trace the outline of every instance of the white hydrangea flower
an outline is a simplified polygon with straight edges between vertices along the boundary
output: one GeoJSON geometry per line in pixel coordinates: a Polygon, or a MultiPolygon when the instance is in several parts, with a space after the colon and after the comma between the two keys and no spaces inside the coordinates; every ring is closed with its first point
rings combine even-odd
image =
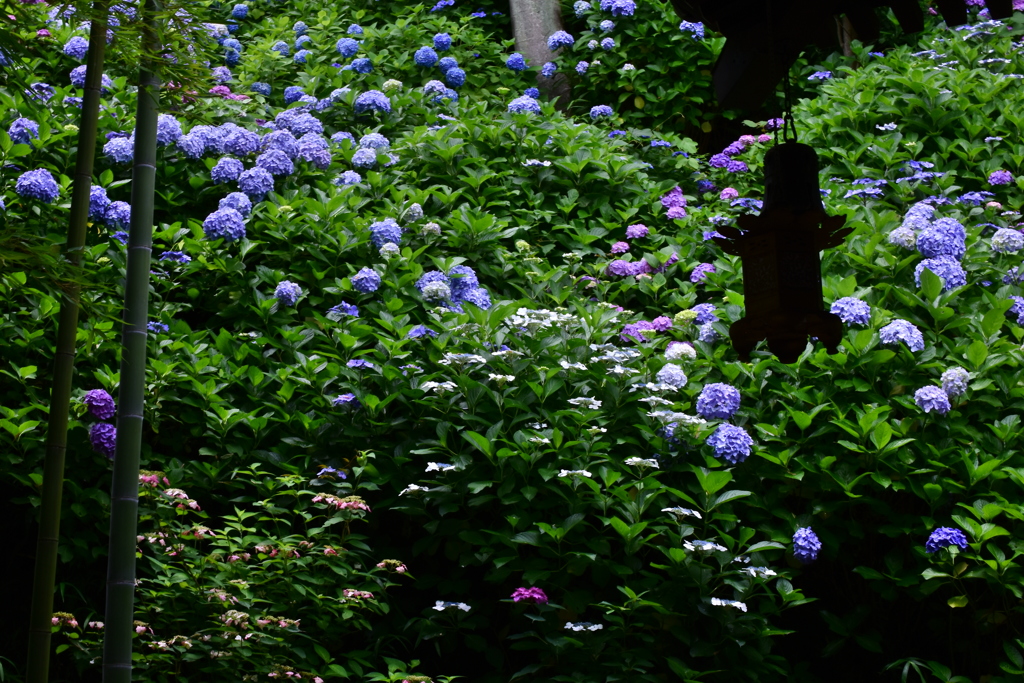
{"type": "Polygon", "coordinates": [[[379,253],[381,257],[387,260],[394,256],[400,255],[400,248],[396,243],[388,242],[381,246],[379,253]]]}
{"type": "Polygon", "coordinates": [[[747,567],[740,571],[746,573],[755,578],[766,579],[777,575],[776,572],[766,567],[747,567]]]}
{"type": "Polygon", "coordinates": [[[527,440],[531,443],[540,444],[551,444],[550,439],[545,437],[532,437],[527,440]]]}
{"type": "Polygon", "coordinates": [[[570,363],[564,359],[559,360],[559,364],[563,369],[570,370],[576,370],[583,371],[587,370],[587,366],[585,364],[576,362],[577,363],[570,363]]]}
{"type": "Polygon", "coordinates": [[[549,425],[546,423],[541,423],[533,423],[528,426],[532,429],[539,430],[547,429],[549,425]]]}
{"type": "Polygon", "coordinates": [[[667,512],[675,517],[677,521],[681,523],[685,517],[692,516],[702,520],[701,514],[697,511],[681,507],[673,507],[671,508],[665,508],[660,511],[667,512]]]}
{"type": "Polygon", "coordinates": [[[502,385],[506,383],[514,381],[516,377],[512,375],[505,375],[490,373],[489,375],[489,379],[496,382],[497,384],[502,385]]]}
{"type": "Polygon", "coordinates": [[[424,391],[428,392],[432,391],[440,395],[446,392],[455,391],[458,387],[454,382],[448,381],[443,382],[430,381],[422,383],[419,388],[424,391]]]}
{"type": "Polygon", "coordinates": [[[413,494],[413,495],[425,492],[430,488],[421,486],[414,484],[410,484],[404,489],[400,492],[400,496],[408,494],[413,494]]]}
{"type": "Polygon", "coordinates": [[[733,600],[725,600],[717,598],[712,598],[710,603],[714,606],[732,607],[744,612],[748,612],[747,606],[745,603],[733,600]]]}
{"type": "Polygon", "coordinates": [[[632,385],[628,391],[633,392],[642,389],[653,392],[673,392],[677,390],[677,387],[666,383],[657,383],[650,382],[646,383],[640,383],[632,385]]]}
{"type": "Polygon", "coordinates": [[[659,464],[657,460],[653,459],[645,459],[637,457],[630,457],[625,460],[625,464],[628,466],[635,466],[659,468],[659,464]]]}
{"type": "Polygon", "coordinates": [[[640,397],[639,401],[648,403],[651,407],[658,405],[666,406],[673,405],[673,401],[668,400],[660,397],[652,396],[641,398],[640,397]]]}
{"type": "Polygon", "coordinates": [[[428,222],[421,227],[420,233],[426,235],[433,235],[438,236],[441,234],[441,230],[440,225],[435,222],[428,222]]]}
{"type": "Polygon", "coordinates": [[[391,90],[401,90],[403,87],[403,82],[395,79],[389,79],[384,82],[382,86],[383,91],[387,92],[391,90]]]}
{"type": "Polygon", "coordinates": [[[602,402],[589,397],[579,397],[577,398],[571,399],[567,402],[576,407],[581,407],[593,410],[600,409],[602,402]]]}
{"type": "Polygon", "coordinates": [[[607,432],[607,429],[602,427],[589,427],[586,431],[592,435],[602,434],[607,432]]]}
{"type": "Polygon", "coordinates": [[[507,357],[512,358],[522,357],[524,354],[521,352],[511,349],[504,350],[494,351],[490,354],[503,359],[507,357]]]}
{"type": "Polygon", "coordinates": [[[681,342],[670,344],[666,350],[664,356],[668,360],[692,360],[696,358],[696,351],[692,345],[681,342]]]}
{"type": "Polygon", "coordinates": [[[616,365],[611,368],[605,371],[610,375],[622,377],[635,374],[639,371],[629,368],[627,368],[621,365],[616,365]]]}
{"type": "Polygon", "coordinates": [[[439,611],[444,611],[453,608],[466,612],[470,611],[471,607],[465,603],[459,602],[450,602],[438,600],[434,604],[433,609],[439,611]]]}
{"type": "Polygon", "coordinates": [[[521,164],[526,167],[541,166],[546,167],[551,166],[552,162],[550,160],[546,160],[542,161],[537,159],[529,159],[521,164]]]}
{"type": "Polygon", "coordinates": [[[443,365],[455,365],[460,367],[471,363],[476,364],[484,364],[487,362],[485,358],[475,354],[446,353],[439,363],[443,365]]]}
{"type": "Polygon", "coordinates": [[[589,622],[576,622],[578,623],[568,622],[564,625],[566,629],[574,631],[591,631],[591,632],[603,629],[603,624],[596,624],[589,622]]]}
{"type": "Polygon", "coordinates": [[[563,477],[578,476],[590,478],[593,476],[589,471],[585,470],[568,470],[564,469],[559,472],[559,477],[563,477]]]}
{"type": "Polygon", "coordinates": [[[683,543],[683,547],[687,550],[704,554],[710,554],[716,552],[727,552],[727,548],[711,541],[693,540],[695,541],[687,541],[683,543]]]}
{"type": "Polygon", "coordinates": [[[443,472],[456,469],[456,466],[452,464],[431,462],[429,462],[424,472],[439,471],[443,472]]]}

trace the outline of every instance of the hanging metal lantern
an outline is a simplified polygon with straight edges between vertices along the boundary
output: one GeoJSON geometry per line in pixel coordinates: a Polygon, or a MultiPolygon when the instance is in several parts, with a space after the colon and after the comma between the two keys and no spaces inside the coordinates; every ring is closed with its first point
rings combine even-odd
{"type": "Polygon", "coordinates": [[[819,251],[840,245],[853,229],[843,227],[845,216],[827,216],[822,205],[816,152],[809,145],[788,141],[769,150],[764,159],[765,197],[760,215],[745,215],[736,220],[739,228],[723,227],[717,228],[726,238],[714,238],[725,252],[741,257],[746,316],[732,324],[729,334],[741,360],[748,361],[752,350],[759,341],[766,339],[770,351],[783,363],[794,363],[806,348],[808,337],[816,337],[830,353],[836,353],[844,331],[841,320],[824,309],[819,251]]]}

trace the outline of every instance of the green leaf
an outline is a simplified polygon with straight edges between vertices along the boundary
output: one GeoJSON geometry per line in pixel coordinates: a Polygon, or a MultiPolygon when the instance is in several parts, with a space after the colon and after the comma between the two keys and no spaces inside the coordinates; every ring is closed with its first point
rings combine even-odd
{"type": "Polygon", "coordinates": [[[882,450],[889,442],[893,433],[892,429],[887,422],[880,422],[875,428],[871,435],[871,440],[877,449],[882,450]]]}
{"type": "Polygon", "coordinates": [[[968,597],[965,595],[950,597],[947,603],[951,608],[958,608],[965,607],[968,603],[968,597]]]}
{"type": "Polygon", "coordinates": [[[988,355],[988,348],[986,344],[979,340],[974,340],[968,348],[966,356],[968,361],[973,365],[975,370],[979,369],[982,363],[984,362],[988,355]]]}
{"type": "Polygon", "coordinates": [[[486,437],[474,431],[467,430],[460,433],[463,438],[472,445],[490,458],[492,455],[492,444],[486,437]]]}
{"type": "Polygon", "coordinates": [[[943,286],[942,279],[927,268],[923,268],[920,275],[921,287],[927,301],[933,301],[939,297],[942,291],[943,286]]]}
{"type": "Polygon", "coordinates": [[[746,497],[752,495],[751,491],[737,490],[729,490],[731,491],[726,491],[717,496],[709,508],[709,510],[713,509],[726,502],[740,498],[746,497]]]}
{"type": "Polygon", "coordinates": [[[997,309],[988,311],[982,318],[981,325],[983,333],[988,337],[990,337],[999,331],[1005,320],[1005,312],[997,309]]]}

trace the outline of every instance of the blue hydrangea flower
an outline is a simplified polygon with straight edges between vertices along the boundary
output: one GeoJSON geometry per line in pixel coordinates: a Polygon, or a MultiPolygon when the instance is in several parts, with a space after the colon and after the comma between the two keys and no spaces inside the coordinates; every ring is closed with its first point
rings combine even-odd
{"type": "Polygon", "coordinates": [[[378,150],[387,150],[390,146],[390,141],[385,136],[378,133],[370,133],[361,137],[359,141],[359,147],[368,148],[378,150]]]}
{"type": "Polygon", "coordinates": [[[105,189],[99,186],[93,185],[90,189],[90,195],[89,216],[90,220],[97,222],[101,222],[105,220],[107,210],[111,202],[108,197],[105,189]]]}
{"type": "Polygon", "coordinates": [[[270,49],[273,51],[277,52],[283,57],[289,57],[291,53],[290,47],[287,42],[281,41],[277,41],[270,49]]]}
{"type": "Polygon", "coordinates": [[[575,67],[576,72],[580,75],[585,75],[591,63],[584,61],[579,61],[575,67]]]}
{"type": "Polygon", "coordinates": [[[271,149],[258,156],[256,163],[257,167],[264,169],[272,175],[277,176],[284,176],[289,175],[294,172],[294,165],[291,159],[282,151],[275,149],[271,149]]]}
{"type": "Polygon", "coordinates": [[[312,42],[312,38],[308,35],[301,35],[297,37],[294,43],[295,49],[300,49],[307,44],[312,42]]]}
{"type": "Polygon", "coordinates": [[[387,243],[400,244],[401,242],[402,229],[393,218],[385,218],[384,220],[370,224],[371,240],[378,249],[387,243]]]}
{"type": "Polygon", "coordinates": [[[308,32],[308,27],[306,23],[302,21],[297,21],[293,26],[293,30],[296,35],[300,35],[304,34],[308,32]]]}
{"type": "Polygon", "coordinates": [[[609,51],[615,48],[616,42],[611,37],[607,37],[601,40],[600,45],[605,51],[609,51]]]}
{"type": "Polygon", "coordinates": [[[958,261],[950,256],[937,256],[939,257],[925,259],[918,264],[915,269],[915,283],[920,288],[920,277],[923,270],[927,269],[939,277],[943,282],[943,292],[966,284],[966,273],[958,261]]]}
{"type": "Polygon", "coordinates": [[[354,39],[345,37],[338,40],[336,46],[337,51],[345,58],[350,58],[358,53],[360,42],[354,39]]]}
{"type": "Polygon", "coordinates": [[[237,159],[230,157],[222,157],[211,170],[211,178],[214,183],[218,184],[236,181],[241,173],[244,171],[244,165],[237,159]]]}
{"type": "Polygon", "coordinates": [[[926,552],[930,554],[934,553],[941,549],[953,546],[957,546],[961,550],[966,550],[968,546],[968,542],[964,533],[958,529],[946,527],[940,527],[931,533],[925,545],[926,552]]]}
{"type": "Polygon", "coordinates": [[[807,564],[817,559],[822,546],[821,542],[811,527],[798,528],[793,537],[793,551],[794,557],[802,563],[807,564]]]}
{"type": "Polygon", "coordinates": [[[421,67],[432,67],[437,64],[439,58],[436,52],[432,47],[425,46],[416,50],[414,54],[414,62],[421,67]]]}
{"type": "Polygon", "coordinates": [[[599,27],[602,32],[608,32],[612,31],[615,27],[615,23],[610,20],[604,20],[600,22],[599,27]]]}
{"type": "Polygon", "coordinates": [[[305,111],[298,109],[290,109],[280,112],[275,118],[275,123],[279,129],[285,129],[296,135],[301,135],[312,132],[315,133],[323,133],[324,128],[322,122],[311,114],[305,111]]]}
{"type": "Polygon", "coordinates": [[[381,283],[381,277],[373,269],[364,267],[355,275],[351,276],[350,281],[353,287],[358,291],[362,293],[367,294],[377,291],[381,283]]]}
{"type": "Polygon", "coordinates": [[[554,51],[561,47],[566,46],[570,47],[574,45],[575,40],[570,34],[560,29],[547,38],[547,44],[550,50],[554,51]]]}
{"type": "Polygon", "coordinates": [[[434,284],[444,284],[446,292],[444,299],[450,295],[450,279],[441,271],[434,270],[424,273],[415,285],[422,295],[427,287],[434,284]]]}
{"type": "Polygon", "coordinates": [[[672,363],[668,363],[660,369],[656,376],[658,383],[668,384],[678,389],[682,388],[688,383],[688,379],[682,368],[678,365],[672,363]]]}
{"type": "Polygon", "coordinates": [[[484,310],[489,309],[492,305],[489,293],[486,289],[478,287],[471,290],[464,295],[461,301],[454,302],[453,310],[457,310],[457,312],[462,312],[461,308],[457,305],[460,303],[470,303],[484,310]]]}
{"type": "Polygon", "coordinates": [[[38,169],[25,172],[16,181],[15,190],[18,195],[25,198],[37,199],[45,203],[52,203],[59,198],[59,188],[57,183],[50,171],[45,169],[38,169]]]}
{"type": "Polygon", "coordinates": [[[434,49],[438,51],[446,51],[451,48],[452,41],[451,36],[447,33],[439,33],[434,35],[433,40],[434,49]]]}
{"type": "Polygon", "coordinates": [[[959,202],[971,206],[979,206],[989,198],[995,196],[993,192],[982,191],[980,192],[969,192],[962,195],[956,200],[959,202]]]}
{"type": "Polygon", "coordinates": [[[270,85],[266,83],[262,82],[255,82],[250,86],[250,90],[254,93],[259,94],[264,96],[268,96],[271,94],[272,90],[270,85]]]}
{"type": "Polygon", "coordinates": [[[739,409],[741,398],[739,391],[730,385],[722,383],[712,383],[704,386],[701,391],[696,404],[697,413],[707,419],[730,419],[739,409]]]}
{"type": "Polygon", "coordinates": [[[246,194],[239,192],[232,192],[219,201],[218,209],[232,209],[236,211],[243,217],[249,216],[252,210],[252,202],[246,194]]]}
{"type": "Polygon", "coordinates": [[[7,130],[13,144],[26,144],[31,145],[31,139],[38,139],[39,124],[32,120],[24,117],[18,117],[7,130]]]}
{"type": "Polygon", "coordinates": [[[351,24],[347,29],[346,33],[350,35],[364,35],[364,30],[360,25],[356,24],[351,24]]]}
{"type": "Polygon", "coordinates": [[[69,106],[78,108],[82,108],[82,98],[74,96],[66,96],[62,102],[64,106],[69,106]]]}
{"type": "Polygon", "coordinates": [[[967,390],[967,384],[969,377],[968,372],[960,367],[953,367],[943,372],[941,376],[942,388],[946,395],[952,398],[956,398],[965,394],[967,390]]]}
{"type": "Polygon", "coordinates": [[[703,40],[705,36],[705,28],[703,23],[699,22],[690,23],[692,22],[683,21],[679,26],[679,30],[682,32],[688,32],[696,40],[703,40]]]}
{"type": "Polygon", "coordinates": [[[352,70],[361,74],[367,74],[373,72],[373,66],[371,60],[368,58],[360,58],[352,61],[351,66],[352,70]]]}
{"type": "Polygon", "coordinates": [[[475,272],[472,268],[464,265],[459,265],[451,268],[447,274],[451,289],[451,297],[456,300],[463,300],[468,293],[479,286],[479,281],[475,272]]]}
{"type": "Polygon", "coordinates": [[[80,61],[86,57],[89,45],[89,40],[79,36],[73,36],[63,47],[63,53],[80,61]]]}
{"type": "Polygon", "coordinates": [[[707,438],[706,443],[714,449],[715,457],[725,459],[730,465],[736,465],[745,461],[750,456],[753,440],[745,430],[737,426],[725,423],[719,425],[717,429],[707,438]]]}
{"type": "MultiPolygon", "coordinates": [[[[307,59],[311,52],[312,51],[305,49],[297,51],[293,57],[293,61],[296,63],[303,64],[307,63],[307,59]]],[[[367,71],[361,73],[369,73],[367,71]]]]}
{"type": "Polygon", "coordinates": [[[352,410],[356,410],[361,407],[361,403],[355,395],[351,393],[347,393],[338,396],[332,400],[332,405],[335,407],[343,407],[352,410]]]}
{"type": "Polygon", "coordinates": [[[337,315],[342,315],[352,317],[359,317],[358,307],[341,300],[341,303],[329,309],[328,314],[333,313],[337,315]]]}
{"type": "Polygon", "coordinates": [[[919,329],[911,323],[905,320],[897,319],[879,330],[880,341],[884,344],[892,345],[902,342],[912,351],[920,351],[924,349],[924,343],[923,336],[919,329]]]}
{"type": "MultiPolygon", "coordinates": [[[[206,150],[206,136],[201,133],[197,132],[193,129],[190,133],[183,135],[176,140],[175,145],[187,158],[196,159],[202,157],[206,150]]],[[[115,161],[119,161],[118,156],[124,156],[126,152],[128,157],[124,161],[131,160],[133,153],[133,140],[125,149],[107,150],[115,140],[111,140],[104,148],[105,153],[115,159],[115,161]],[[112,152],[117,155],[113,157],[112,152]]]]}
{"type": "Polygon", "coordinates": [[[951,407],[947,393],[940,387],[931,385],[920,388],[916,391],[914,397],[915,402],[926,414],[933,411],[939,414],[944,414],[948,413],[951,407]]]}
{"type": "Polygon", "coordinates": [[[245,171],[239,176],[238,183],[239,189],[249,197],[252,201],[259,201],[263,199],[266,194],[274,189],[274,180],[272,175],[264,169],[256,167],[245,171]]]}
{"type": "Polygon", "coordinates": [[[215,142],[219,146],[219,150],[223,153],[229,153],[241,157],[247,156],[256,152],[259,150],[261,141],[259,135],[255,133],[233,125],[229,128],[226,123],[222,128],[227,128],[222,133],[220,138],[215,142]]]}
{"type": "Polygon", "coordinates": [[[208,239],[224,239],[228,242],[235,241],[245,236],[246,232],[242,215],[234,209],[224,208],[209,214],[203,223],[204,233],[208,239]]]}
{"type": "Polygon", "coordinates": [[[634,0],[613,0],[611,4],[611,11],[613,16],[632,16],[635,11],[635,4],[634,0]]]}
{"type": "Polygon", "coordinates": [[[466,82],[466,75],[465,71],[457,67],[453,67],[444,74],[446,83],[456,88],[461,87],[466,82]]]}
{"type": "Polygon", "coordinates": [[[1024,235],[1018,230],[1013,229],[1001,228],[994,235],[991,240],[992,250],[998,253],[1016,253],[1024,248],[1024,235]]]}
{"type": "Polygon", "coordinates": [[[298,141],[290,130],[286,129],[281,129],[272,131],[263,136],[261,143],[261,149],[266,150],[276,149],[286,154],[290,159],[294,160],[298,155],[298,141]]]}
{"type": "Polygon", "coordinates": [[[513,53],[506,61],[506,66],[511,70],[519,72],[526,70],[528,67],[521,53],[513,53]]]}
{"type": "Polygon", "coordinates": [[[157,334],[163,334],[169,332],[169,327],[167,324],[157,321],[149,321],[147,324],[147,329],[150,333],[157,334]]]}
{"type": "Polygon", "coordinates": [[[442,73],[447,73],[448,70],[458,67],[458,63],[456,59],[449,56],[447,56],[440,59],[438,63],[438,67],[442,73]]]}
{"type": "Polygon", "coordinates": [[[591,108],[590,113],[591,118],[595,120],[604,116],[611,116],[615,113],[609,105],[597,105],[591,108]]]}
{"type": "Polygon", "coordinates": [[[347,367],[361,369],[375,369],[376,367],[372,362],[362,359],[352,359],[347,362],[347,367]]]}
{"type": "Polygon", "coordinates": [[[359,95],[354,102],[354,108],[356,113],[378,112],[383,113],[390,114],[392,109],[390,99],[383,93],[377,90],[369,90],[359,95]]]}
{"type": "Polygon", "coordinates": [[[214,82],[223,83],[231,80],[233,76],[230,70],[226,67],[215,67],[211,72],[214,82]]]}
{"type": "Polygon", "coordinates": [[[249,9],[247,5],[243,4],[237,4],[232,7],[231,14],[233,18],[241,20],[246,18],[248,14],[249,9]]]}
{"type": "Polygon", "coordinates": [[[230,66],[237,66],[240,61],[240,53],[236,50],[229,50],[231,49],[225,51],[225,62],[230,66]]]}
{"type": "Polygon", "coordinates": [[[514,113],[541,113],[541,108],[538,102],[533,98],[524,95],[513,100],[508,106],[508,111],[514,113]]]}
{"type": "Polygon", "coordinates": [[[351,161],[353,166],[357,168],[374,168],[377,164],[377,153],[373,149],[361,148],[354,153],[351,161]]]}
{"type": "Polygon", "coordinates": [[[830,312],[838,316],[845,324],[854,324],[867,325],[870,321],[870,306],[860,299],[853,297],[843,297],[834,302],[831,306],[830,312]]]}
{"type": "Polygon", "coordinates": [[[299,298],[302,294],[302,290],[300,286],[288,280],[282,280],[275,289],[274,296],[282,305],[291,307],[295,305],[299,298]]]}
{"type": "Polygon", "coordinates": [[[345,186],[359,183],[362,179],[359,173],[350,170],[344,172],[332,181],[336,185],[345,186]]]}
{"type": "Polygon", "coordinates": [[[557,64],[554,62],[548,62],[543,65],[541,72],[541,76],[548,78],[552,78],[557,71],[557,64]]]}
{"type": "Polygon", "coordinates": [[[298,147],[298,157],[306,161],[311,163],[319,169],[325,169],[330,166],[332,159],[330,148],[328,141],[320,135],[316,133],[307,133],[300,139],[298,147]]]}
{"type": "Polygon", "coordinates": [[[112,228],[119,229],[127,228],[130,224],[131,210],[131,206],[127,202],[119,201],[113,201],[108,206],[105,213],[104,218],[105,223],[112,228]]]}
{"type": "Polygon", "coordinates": [[[966,250],[965,243],[966,231],[962,225],[953,219],[949,218],[941,218],[922,230],[917,239],[917,248],[922,255],[929,258],[946,255],[958,259],[962,258],[966,250]]]}
{"type": "Polygon", "coordinates": [[[134,138],[130,137],[125,138],[121,137],[108,140],[103,147],[104,154],[116,163],[127,163],[133,160],[134,154],[134,138]]]}
{"type": "Polygon", "coordinates": [[[158,260],[162,262],[165,261],[171,261],[182,264],[187,264],[191,262],[192,258],[183,252],[177,251],[165,251],[160,256],[158,260]]]}
{"type": "Polygon", "coordinates": [[[832,71],[819,71],[814,73],[808,77],[808,80],[817,80],[821,81],[826,80],[832,78],[832,71]]]}
{"type": "Polygon", "coordinates": [[[430,337],[434,337],[438,336],[438,333],[423,325],[417,325],[408,332],[406,336],[407,339],[418,339],[426,336],[430,337]]]}
{"type": "Polygon", "coordinates": [[[286,105],[294,103],[300,100],[305,93],[301,86],[287,86],[284,91],[284,101],[286,105]]]}
{"type": "Polygon", "coordinates": [[[717,309],[713,304],[707,303],[704,303],[693,306],[691,310],[696,313],[696,324],[703,325],[718,321],[719,319],[715,312],[717,309]]]}
{"type": "Polygon", "coordinates": [[[573,5],[573,7],[576,17],[581,17],[587,12],[591,10],[592,8],[591,4],[586,0],[576,0],[573,5]]]}

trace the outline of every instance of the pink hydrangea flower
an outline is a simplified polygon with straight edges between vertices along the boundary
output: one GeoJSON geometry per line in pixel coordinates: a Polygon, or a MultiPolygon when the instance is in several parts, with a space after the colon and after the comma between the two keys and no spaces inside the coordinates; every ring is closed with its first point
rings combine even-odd
{"type": "Polygon", "coordinates": [[[515,590],[511,596],[514,602],[518,602],[523,601],[538,604],[546,604],[550,601],[542,589],[535,587],[520,587],[515,590]]]}
{"type": "Polygon", "coordinates": [[[612,254],[620,254],[629,251],[630,246],[627,242],[619,241],[613,244],[610,250],[612,254]]]}
{"type": "Polygon", "coordinates": [[[726,187],[720,194],[720,199],[725,200],[729,200],[737,198],[739,195],[737,190],[731,187],[726,187]]]}
{"type": "Polygon", "coordinates": [[[668,218],[673,220],[678,219],[684,218],[687,214],[685,208],[678,206],[674,206],[668,209],[667,214],[668,218]]]}

